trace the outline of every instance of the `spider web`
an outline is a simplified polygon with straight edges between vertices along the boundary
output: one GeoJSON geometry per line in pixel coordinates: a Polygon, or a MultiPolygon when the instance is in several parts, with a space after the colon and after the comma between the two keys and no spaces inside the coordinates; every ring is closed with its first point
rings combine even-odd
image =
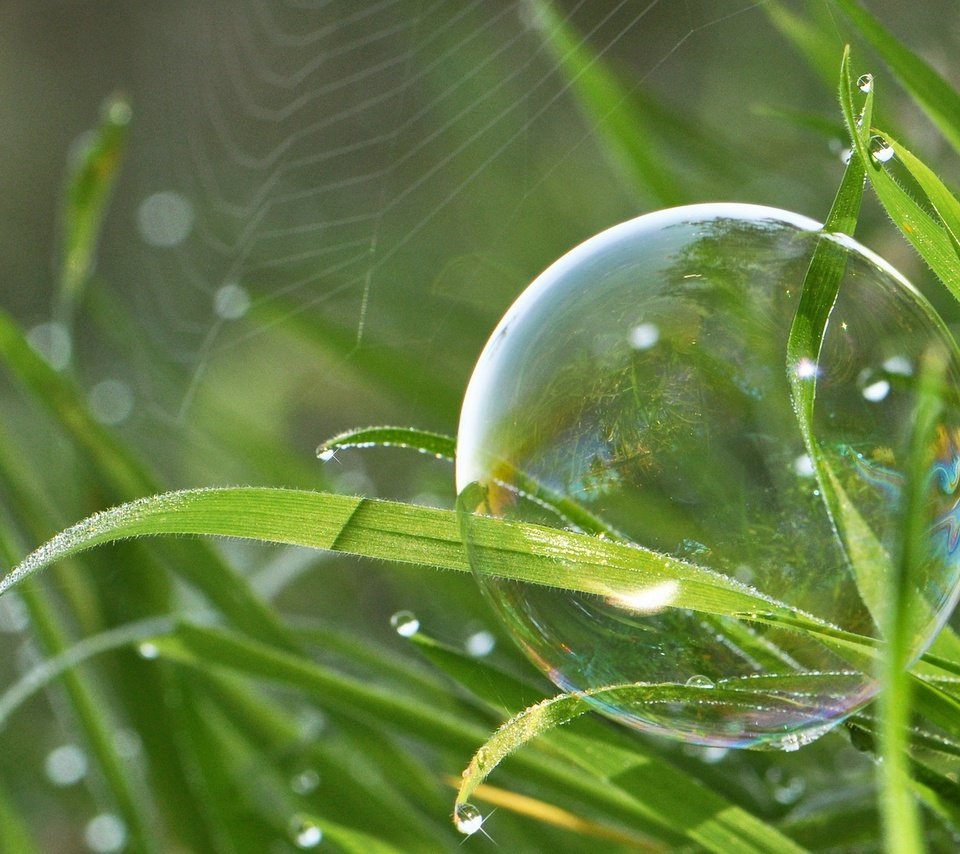
{"type": "MultiPolygon", "coordinates": [[[[384,0],[367,4],[326,0],[247,0],[183,6],[158,50],[166,84],[149,107],[165,131],[147,156],[157,160],[150,175],[137,174],[140,281],[130,294],[155,353],[177,367],[177,380],[157,393],[153,409],[184,423],[212,365],[249,352],[249,344],[293,320],[337,332],[341,358],[350,361],[362,348],[391,347],[421,359],[444,359],[453,382],[462,383],[486,331],[531,276],[570,246],[608,224],[643,211],[645,204],[621,184],[579,111],[535,3],[480,0],[384,0]],[[602,199],[586,201],[599,187],[602,199]]],[[[699,97],[710,80],[699,57],[719,43],[713,32],[726,31],[731,53],[743,30],[758,24],[757,3],[746,0],[588,3],[583,0],[554,6],[558,17],[594,55],[620,70],[627,88],[660,87],[669,95],[686,86],[699,97]]]]}

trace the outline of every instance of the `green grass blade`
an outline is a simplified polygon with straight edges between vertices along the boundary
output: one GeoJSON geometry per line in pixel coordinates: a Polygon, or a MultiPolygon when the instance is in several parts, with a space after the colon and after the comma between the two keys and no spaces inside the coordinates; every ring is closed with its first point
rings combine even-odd
{"type": "MultiPolygon", "coordinates": [[[[53,561],[103,543],[144,535],[179,534],[228,536],[310,547],[445,569],[468,570],[455,512],[398,503],[306,491],[265,488],[195,489],[160,495],[101,512],[60,533],[0,579],[0,594],[53,561]]],[[[605,596],[665,583],[671,584],[672,606],[727,616],[757,613],[782,616],[814,626],[825,624],[720,574],[657,552],[567,531],[476,516],[472,546],[484,553],[484,565],[496,576],[605,596]]]]}
{"type": "Polygon", "coordinates": [[[531,10],[547,46],[564,72],[591,126],[596,130],[615,164],[641,197],[650,196],[661,206],[681,204],[685,199],[681,188],[686,184],[670,171],[663,156],[655,152],[646,118],[639,110],[629,91],[625,89],[597,55],[590,50],[587,43],[555,10],[548,0],[529,0],[531,10]]]}
{"type": "Polygon", "coordinates": [[[861,34],[890,68],[915,102],[921,106],[932,121],[956,150],[960,152],[960,95],[922,59],[915,53],[907,48],[881,25],[857,0],[834,0],[861,34]]]}
{"type": "Polygon", "coordinates": [[[924,850],[921,824],[915,801],[909,790],[909,774],[907,758],[907,731],[911,710],[911,683],[906,670],[911,635],[918,605],[914,577],[924,558],[923,538],[928,524],[924,507],[933,436],[944,405],[941,392],[946,365],[941,353],[930,353],[921,369],[917,404],[913,413],[906,482],[902,499],[902,551],[890,574],[888,588],[890,606],[884,628],[887,646],[883,670],[883,691],[881,695],[881,753],[884,759],[880,769],[882,811],[887,851],[907,854],[924,850]]]}
{"type": "MultiPolygon", "coordinates": [[[[0,360],[19,383],[49,411],[91,461],[95,470],[105,481],[109,492],[117,496],[115,500],[125,500],[160,491],[154,477],[135,455],[91,417],[75,388],[34,352],[11,317],[0,310],[0,360]]],[[[280,643],[289,643],[274,612],[253,594],[246,579],[226,564],[210,548],[200,547],[185,555],[178,544],[170,544],[177,559],[171,562],[171,568],[198,589],[236,625],[259,636],[268,637],[280,643]]],[[[145,604],[157,611],[167,610],[166,597],[152,594],[147,579],[138,591],[145,604]]]]}
{"type": "Polygon", "coordinates": [[[946,187],[933,171],[911,152],[885,132],[876,129],[877,135],[884,139],[893,149],[899,161],[903,164],[926,195],[947,231],[956,250],[960,248],[960,202],[946,187]]]}
{"type": "Polygon", "coordinates": [[[455,439],[446,435],[409,428],[384,426],[350,430],[336,435],[322,443],[317,450],[317,456],[322,460],[331,459],[339,450],[376,447],[395,447],[413,449],[442,459],[453,460],[455,452],[455,439]]]}
{"type": "Polygon", "coordinates": [[[62,214],[62,240],[60,277],[57,313],[67,323],[76,305],[82,297],[85,285],[93,270],[98,242],[110,195],[118,173],[125,145],[131,113],[129,103],[121,95],[114,95],[103,104],[101,124],[82,144],[75,155],[68,181],[62,214]]]}
{"type": "Polygon", "coordinates": [[[10,795],[5,785],[0,785],[0,851],[16,852],[16,854],[42,854],[41,850],[31,834],[29,829],[23,820],[21,808],[12,802],[10,795]]]}
{"type": "Polygon", "coordinates": [[[904,236],[947,289],[960,301],[960,263],[952,240],[948,232],[910,196],[888,172],[884,166],[873,159],[870,152],[869,124],[865,121],[859,125],[855,115],[849,71],[849,52],[846,52],[841,80],[841,107],[854,148],[866,166],[866,172],[875,193],[888,215],[904,236]]]}

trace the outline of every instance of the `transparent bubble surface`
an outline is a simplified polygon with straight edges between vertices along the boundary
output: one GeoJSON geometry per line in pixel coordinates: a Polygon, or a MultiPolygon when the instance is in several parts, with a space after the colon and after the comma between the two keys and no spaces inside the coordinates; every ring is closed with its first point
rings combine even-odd
{"type": "MultiPolygon", "coordinates": [[[[810,637],[773,626],[673,607],[680,586],[670,578],[641,590],[612,589],[608,596],[582,594],[491,578],[488,553],[474,538],[475,513],[578,531],[565,508],[576,505],[600,523],[606,534],[694,563],[848,631],[877,638],[884,565],[857,573],[831,520],[791,402],[785,347],[807,267],[819,239],[842,246],[847,263],[818,361],[788,366],[816,388],[813,434],[836,483],[892,561],[899,552],[900,502],[921,364],[932,350],[947,354],[946,386],[956,390],[960,373],[955,344],[929,304],[884,261],[845,236],[820,236],[818,223],[788,212],[749,205],[720,204],[683,207],[646,215],[603,232],[559,259],[523,293],[497,327],[478,362],[465,397],[459,430],[456,472],[465,540],[479,583],[524,651],[562,690],[580,690],[638,682],[682,686],[657,700],[617,691],[613,701],[592,700],[600,710],[631,726],[704,745],[798,749],[868,702],[878,690],[874,677],[810,637]]],[[[930,446],[931,468],[924,478],[925,539],[917,580],[911,653],[919,656],[944,622],[957,597],[960,535],[960,412],[951,390],[930,446]]]]}

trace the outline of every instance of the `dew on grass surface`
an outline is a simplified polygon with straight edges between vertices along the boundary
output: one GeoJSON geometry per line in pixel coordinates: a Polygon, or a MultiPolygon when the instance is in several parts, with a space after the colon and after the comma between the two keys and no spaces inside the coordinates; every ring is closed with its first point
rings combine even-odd
{"type": "MultiPolygon", "coordinates": [[[[829,516],[823,484],[804,442],[791,396],[791,381],[814,384],[813,430],[825,469],[890,559],[899,554],[900,502],[921,365],[932,350],[947,354],[946,385],[957,388],[960,362],[945,327],[925,300],[886,263],[848,237],[820,235],[817,222],[784,211],[748,205],[716,204],[673,209],[644,216],[595,236],[555,263],[524,292],[494,331],[469,384],[460,421],[456,474],[462,503],[477,513],[620,539],[690,562],[847,631],[877,638],[888,562],[857,571],[829,516]],[[818,357],[787,365],[786,344],[812,254],[821,239],[840,248],[846,267],[818,357]]],[[[674,605],[686,589],[668,576],[633,590],[612,586],[606,596],[578,593],[493,578],[490,551],[475,542],[473,515],[461,516],[470,561],[485,592],[526,654],[562,689],[576,691],[635,682],[716,685],[661,702],[619,692],[615,702],[589,699],[598,709],[631,726],[703,745],[797,749],[869,701],[877,691],[875,679],[807,634],[693,611],[674,605]]],[[[958,589],[960,414],[950,391],[931,448],[923,510],[927,527],[910,642],[911,655],[919,655],[946,619],[958,589]]]]}

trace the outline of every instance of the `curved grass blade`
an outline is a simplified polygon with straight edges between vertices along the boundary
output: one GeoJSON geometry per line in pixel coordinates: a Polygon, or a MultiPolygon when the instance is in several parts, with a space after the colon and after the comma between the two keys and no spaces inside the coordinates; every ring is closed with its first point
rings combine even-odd
{"type": "Polygon", "coordinates": [[[845,51],[841,79],[841,106],[854,149],[867,167],[866,174],[876,195],[890,218],[945,287],[960,301],[960,262],[949,233],[911,197],[889,173],[883,165],[875,161],[871,154],[868,116],[859,125],[855,114],[849,68],[849,49],[845,51]]]}
{"type": "MultiPolygon", "coordinates": [[[[60,533],[0,579],[0,594],[53,561],[103,543],[145,535],[174,534],[229,536],[308,547],[461,571],[469,569],[459,535],[457,514],[453,511],[324,493],[266,488],[226,488],[174,492],[140,500],[99,513],[60,533]]],[[[496,576],[610,597],[670,582],[673,606],[726,616],[760,612],[818,626],[828,626],[717,572],[646,549],[563,530],[476,516],[473,546],[485,553],[484,563],[496,576]]]]}
{"type": "Polygon", "coordinates": [[[654,152],[647,123],[631,96],[604,64],[601,57],[592,52],[583,38],[561,18],[548,0],[527,0],[546,44],[565,73],[570,85],[590,123],[597,131],[612,159],[640,196],[651,196],[662,206],[680,204],[685,200],[681,189],[686,183],[670,172],[663,156],[654,152]]]}
{"type": "MultiPolygon", "coordinates": [[[[456,800],[457,809],[466,807],[472,794],[501,761],[535,737],[562,726],[594,709],[587,698],[621,703],[626,695],[641,695],[647,700],[656,702],[689,701],[703,698],[707,690],[671,684],[655,685],[621,685],[556,696],[526,709],[506,722],[477,752],[463,773],[456,800]]],[[[706,849],[714,851],[758,851],[772,849],[753,847],[759,840],[741,839],[732,847],[729,839],[724,838],[717,827],[704,828],[710,822],[702,818],[701,825],[690,828],[689,835],[706,849]]],[[[764,841],[765,846],[773,844],[778,851],[799,851],[803,850],[781,835],[776,833],[776,842],[771,838],[764,841]]],[[[732,689],[729,693],[735,699],[746,703],[755,701],[754,692],[732,689]]],[[[708,690],[712,699],[715,691],[724,694],[727,690],[719,686],[708,690]]],[[[664,780],[665,790],[669,784],[664,780]]]]}
{"type": "Polygon", "coordinates": [[[921,58],[898,41],[856,0],[834,0],[867,41],[888,65],[915,102],[921,106],[928,116],[956,150],[960,152],[960,95],[921,58]]]}
{"type": "Polygon", "coordinates": [[[926,195],[947,231],[956,250],[960,251],[960,203],[930,168],[925,165],[922,161],[887,133],[878,129],[874,129],[875,133],[883,139],[892,147],[898,160],[903,164],[926,195]]]}
{"type": "Polygon", "coordinates": [[[888,595],[891,603],[884,628],[888,646],[883,661],[883,691],[880,697],[881,717],[880,737],[883,762],[880,768],[882,813],[888,850],[896,852],[918,852],[923,850],[921,823],[915,800],[910,793],[910,775],[907,756],[908,728],[911,711],[911,683],[906,670],[909,653],[908,649],[918,606],[914,577],[923,561],[924,549],[922,542],[927,524],[924,505],[932,452],[932,440],[943,406],[941,391],[946,365],[942,354],[930,354],[921,369],[917,403],[913,414],[907,462],[907,475],[902,502],[902,551],[889,576],[888,595]]]}
{"type": "Polygon", "coordinates": [[[62,241],[57,313],[61,321],[68,325],[94,267],[97,244],[110,195],[118,173],[126,141],[131,112],[129,103],[121,95],[114,95],[103,104],[101,124],[84,142],[75,155],[68,181],[62,218],[62,241]]]}
{"type": "MultiPolygon", "coordinates": [[[[633,850],[648,852],[665,852],[669,850],[664,844],[653,840],[634,831],[628,831],[590,820],[541,800],[481,783],[473,790],[474,799],[528,817],[539,822],[568,830],[579,835],[617,844],[633,850]]],[[[456,789],[460,783],[457,778],[450,778],[451,785],[456,789]]]]}
{"type": "Polygon", "coordinates": [[[323,461],[329,460],[340,450],[377,447],[395,447],[413,449],[442,459],[453,460],[455,453],[455,439],[442,434],[402,427],[383,426],[350,430],[336,435],[322,443],[317,449],[316,454],[323,461]]]}

